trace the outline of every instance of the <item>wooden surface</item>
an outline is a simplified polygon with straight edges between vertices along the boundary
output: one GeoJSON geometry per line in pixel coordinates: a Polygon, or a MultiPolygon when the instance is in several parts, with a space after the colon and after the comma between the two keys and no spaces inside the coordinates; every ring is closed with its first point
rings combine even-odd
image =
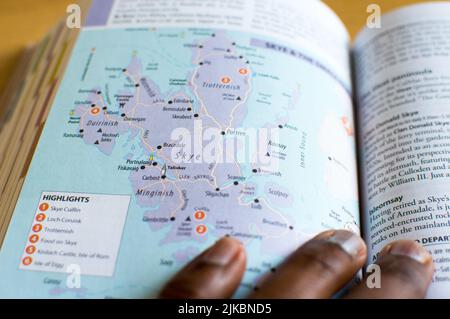
{"type": "Polygon", "coordinates": [[[62,18],[65,17],[67,4],[76,2],[76,0],[0,0],[0,95],[15,67],[21,52],[26,46],[41,39],[48,31],[52,27],[62,18]]]}
{"type": "Polygon", "coordinates": [[[348,30],[352,37],[353,37],[365,26],[368,15],[369,15],[366,10],[369,4],[378,4],[381,8],[382,14],[397,8],[408,5],[426,2],[431,2],[426,0],[322,0],[327,4],[337,13],[346,25],[348,30]]]}
{"type": "MultiPolygon", "coordinates": [[[[21,51],[27,44],[32,43],[40,39],[57,21],[65,16],[65,10],[68,4],[76,2],[76,0],[0,0],[0,95],[8,79],[11,75],[21,51]]],[[[378,3],[381,7],[383,12],[405,5],[420,2],[420,0],[324,0],[328,5],[332,7],[345,23],[348,27],[350,33],[353,37],[365,24],[367,17],[366,9],[368,4],[373,3],[378,3]]]]}

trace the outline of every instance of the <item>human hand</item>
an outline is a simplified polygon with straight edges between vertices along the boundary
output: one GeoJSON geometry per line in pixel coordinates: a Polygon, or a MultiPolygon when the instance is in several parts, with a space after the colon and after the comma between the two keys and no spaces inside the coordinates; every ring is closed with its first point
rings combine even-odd
{"type": "MultiPolygon", "coordinates": [[[[332,230],[321,233],[300,247],[265,280],[256,292],[250,293],[249,298],[295,299],[300,298],[330,298],[343,288],[365,264],[367,256],[367,249],[361,237],[347,231],[339,230],[332,230]]],[[[196,299],[201,298],[230,298],[239,286],[246,267],[246,255],[244,247],[239,241],[228,237],[220,240],[185,266],[161,291],[160,298],[196,299]]],[[[391,243],[384,248],[377,261],[381,271],[381,287],[369,289],[364,280],[346,294],[343,298],[423,298],[431,281],[434,268],[431,255],[416,242],[403,240],[391,243]]]]}

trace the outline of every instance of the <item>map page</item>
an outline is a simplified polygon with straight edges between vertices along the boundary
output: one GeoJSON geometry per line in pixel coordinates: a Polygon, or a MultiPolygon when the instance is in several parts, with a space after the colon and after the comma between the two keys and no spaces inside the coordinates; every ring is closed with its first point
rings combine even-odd
{"type": "MultiPolygon", "coordinates": [[[[106,1],[95,1],[78,39],[40,139],[0,254],[0,270],[3,275],[0,297],[55,298],[135,298],[156,297],[162,285],[191,259],[223,236],[232,236],[244,244],[248,253],[246,274],[236,296],[245,296],[293,250],[320,231],[339,227],[359,233],[358,198],[354,130],[349,72],[342,57],[346,36],[341,25],[318,25],[310,31],[305,24],[316,15],[333,15],[321,2],[311,1],[312,11],[290,8],[298,1],[284,1],[278,9],[304,15],[295,28],[296,38],[251,26],[275,5],[270,1],[255,2],[253,22],[232,20],[233,15],[247,15],[239,5],[253,5],[251,1],[210,2],[210,19],[193,14],[206,8],[185,8],[186,15],[192,14],[199,20],[162,22],[158,26],[139,4],[147,1],[106,1]],[[328,51],[310,32],[323,33],[327,30],[334,35],[328,51]]],[[[166,1],[181,9],[176,1],[166,1]]]]}

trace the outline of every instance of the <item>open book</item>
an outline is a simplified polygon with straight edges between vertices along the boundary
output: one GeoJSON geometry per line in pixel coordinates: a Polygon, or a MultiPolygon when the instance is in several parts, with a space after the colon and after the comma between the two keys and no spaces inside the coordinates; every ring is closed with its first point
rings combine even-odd
{"type": "Polygon", "coordinates": [[[69,29],[62,23],[40,44],[26,53],[16,87],[20,92],[7,99],[10,105],[1,124],[1,233],[4,239],[0,253],[1,297],[52,297],[59,298],[154,297],[170,277],[193,257],[223,235],[241,239],[249,254],[247,270],[237,296],[245,296],[292,251],[317,233],[327,229],[347,229],[363,235],[369,249],[369,263],[375,261],[378,252],[393,239],[414,239],[428,248],[435,258],[436,271],[428,297],[450,297],[450,3],[430,3],[402,9],[382,17],[382,29],[364,29],[352,46],[343,22],[320,1],[268,0],[199,1],[163,0],[96,0],[82,5],[83,29],[69,29]]]}

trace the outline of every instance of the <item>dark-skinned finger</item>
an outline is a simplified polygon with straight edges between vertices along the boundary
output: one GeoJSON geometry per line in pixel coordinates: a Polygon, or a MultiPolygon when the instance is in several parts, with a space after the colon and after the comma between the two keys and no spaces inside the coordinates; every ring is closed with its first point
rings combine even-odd
{"type": "Polygon", "coordinates": [[[328,298],[332,296],[342,288],[345,284],[349,282],[358,270],[364,265],[366,258],[367,250],[363,241],[359,236],[347,231],[341,230],[323,232],[302,246],[285,261],[267,281],[263,283],[259,289],[250,296],[253,298],[286,298],[290,299],[299,298],[328,298]]]}
{"type": "Polygon", "coordinates": [[[383,298],[387,299],[400,298],[404,299],[409,298],[424,298],[428,287],[431,281],[434,270],[433,260],[430,254],[419,244],[413,241],[400,240],[388,245],[381,252],[377,262],[380,268],[380,277],[379,275],[380,284],[378,288],[376,286],[371,288],[367,285],[367,281],[363,280],[359,285],[350,291],[346,298],[383,298]]]}
{"type": "Polygon", "coordinates": [[[244,249],[240,242],[231,238],[223,238],[188,264],[163,288],[160,294],[161,298],[193,299],[214,298],[228,298],[232,296],[239,284],[245,271],[246,257],[244,249]]]}

